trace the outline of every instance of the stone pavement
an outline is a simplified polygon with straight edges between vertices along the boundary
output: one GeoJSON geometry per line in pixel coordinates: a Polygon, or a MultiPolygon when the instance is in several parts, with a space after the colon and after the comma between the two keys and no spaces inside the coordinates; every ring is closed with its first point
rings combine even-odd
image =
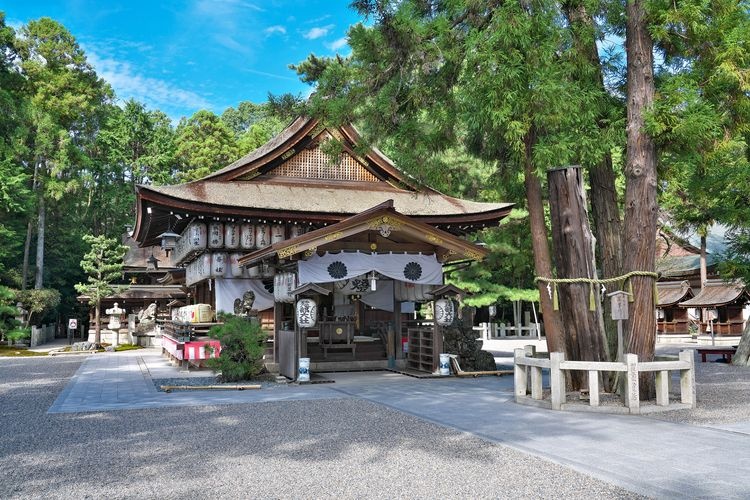
{"type": "MultiPolygon", "coordinates": [[[[387,372],[324,374],[336,383],[303,386],[291,385],[256,391],[200,391],[165,393],[155,391],[151,378],[185,377],[160,357],[156,349],[89,356],[50,409],[49,413],[82,412],[174,406],[248,403],[270,401],[339,398],[361,398],[393,408],[441,425],[456,429],[539,456],[644,495],[661,498],[750,498],[750,424],[735,424],[712,428],[671,423],[637,416],[558,412],[517,405],[513,401],[512,377],[416,379],[387,372]]],[[[192,372],[189,376],[206,375],[192,372]]]]}

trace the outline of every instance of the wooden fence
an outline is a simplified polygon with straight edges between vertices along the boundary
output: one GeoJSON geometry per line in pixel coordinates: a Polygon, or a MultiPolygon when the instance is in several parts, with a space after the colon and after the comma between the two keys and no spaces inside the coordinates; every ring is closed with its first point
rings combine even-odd
{"type": "Polygon", "coordinates": [[[584,409],[638,414],[656,411],[696,408],[694,355],[692,350],[681,351],[677,359],[648,362],[639,362],[636,354],[626,354],[624,362],[597,362],[565,360],[564,352],[552,352],[548,358],[536,357],[533,345],[514,350],[514,380],[516,403],[552,408],[556,410],[584,409]],[[599,372],[621,372],[625,374],[625,393],[624,402],[617,406],[600,407],[599,372]],[[589,406],[568,403],[565,382],[565,370],[580,370],[588,372],[589,388],[589,406]],[[641,405],[638,379],[641,372],[656,372],[656,405],[641,405]],[[670,374],[673,370],[680,373],[680,403],[670,403],[669,396],[670,374]],[[549,370],[549,399],[545,399],[543,384],[543,370],[549,370]]]}

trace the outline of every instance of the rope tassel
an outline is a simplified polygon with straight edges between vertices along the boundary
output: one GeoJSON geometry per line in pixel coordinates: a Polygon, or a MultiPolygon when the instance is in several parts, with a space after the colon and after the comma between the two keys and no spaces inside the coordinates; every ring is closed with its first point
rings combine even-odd
{"type": "Polygon", "coordinates": [[[590,288],[589,301],[589,310],[591,311],[595,311],[596,309],[596,299],[594,290],[595,286],[596,285],[592,282],[589,287],[590,288]]]}
{"type": "Polygon", "coordinates": [[[553,295],[552,299],[553,305],[553,310],[557,311],[560,309],[559,308],[558,288],[556,283],[554,283],[553,290],[553,295]]]}

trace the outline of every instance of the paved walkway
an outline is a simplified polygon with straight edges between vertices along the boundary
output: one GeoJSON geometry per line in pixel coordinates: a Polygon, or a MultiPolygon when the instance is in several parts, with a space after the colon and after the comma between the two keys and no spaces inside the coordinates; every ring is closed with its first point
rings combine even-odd
{"type": "MultiPolygon", "coordinates": [[[[182,377],[186,375],[163,360],[156,349],[89,356],[50,409],[50,413],[99,411],[193,405],[233,404],[270,401],[339,398],[361,398],[391,407],[418,417],[537,455],[644,495],[663,498],[750,498],[750,423],[712,428],[669,423],[644,417],[558,412],[516,405],[513,401],[512,377],[465,379],[452,378],[419,380],[386,372],[327,374],[336,383],[303,386],[289,385],[254,391],[201,391],[162,393],[153,388],[152,378],[182,377]]],[[[192,372],[186,376],[203,376],[207,374],[192,372]]]]}

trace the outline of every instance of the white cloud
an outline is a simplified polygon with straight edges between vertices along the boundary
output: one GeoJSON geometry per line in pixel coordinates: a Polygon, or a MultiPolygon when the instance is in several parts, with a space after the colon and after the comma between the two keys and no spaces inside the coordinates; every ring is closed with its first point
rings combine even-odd
{"type": "Polygon", "coordinates": [[[319,27],[315,27],[303,34],[303,37],[310,40],[313,40],[327,35],[328,33],[335,25],[331,24],[330,25],[319,27]]]}
{"type": "Polygon", "coordinates": [[[326,43],[326,47],[333,51],[336,51],[346,46],[348,42],[348,41],[347,37],[342,37],[330,43],[326,43]]]}
{"type": "Polygon", "coordinates": [[[109,83],[115,91],[119,99],[126,100],[132,98],[145,103],[148,107],[160,109],[168,114],[176,108],[187,108],[194,109],[211,108],[212,104],[207,99],[196,93],[173,84],[167,81],[140,74],[130,63],[108,58],[99,58],[93,51],[87,51],[89,61],[94,67],[98,75],[109,83]]]}
{"type": "Polygon", "coordinates": [[[267,28],[263,31],[268,35],[271,35],[275,33],[284,34],[287,32],[285,27],[280,25],[275,25],[267,28]]]}

